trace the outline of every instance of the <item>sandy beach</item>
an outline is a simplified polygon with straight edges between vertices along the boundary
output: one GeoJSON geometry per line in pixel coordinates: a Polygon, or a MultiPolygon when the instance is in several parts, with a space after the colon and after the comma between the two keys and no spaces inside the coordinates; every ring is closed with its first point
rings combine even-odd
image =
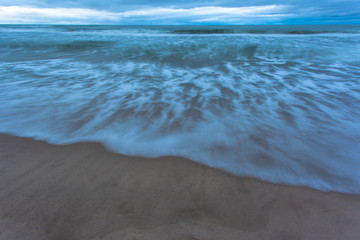
{"type": "Polygon", "coordinates": [[[257,180],[241,178],[181,158],[169,157],[150,159],[124,156],[107,151],[102,145],[95,143],[80,143],[63,146],[52,145],[41,141],[4,135],[0,135],[0,240],[74,240],[101,239],[105,240],[144,239],[185,239],[189,240],[202,239],[244,239],[305,240],[334,239],[353,240],[360,239],[360,196],[349,195],[337,193],[325,193],[302,187],[295,187],[271,184],[257,180]]]}

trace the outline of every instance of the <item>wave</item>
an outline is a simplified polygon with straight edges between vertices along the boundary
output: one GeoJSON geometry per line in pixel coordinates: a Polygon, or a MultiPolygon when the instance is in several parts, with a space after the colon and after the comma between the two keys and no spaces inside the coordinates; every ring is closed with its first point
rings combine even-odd
{"type": "Polygon", "coordinates": [[[336,31],[324,30],[274,30],[268,29],[270,30],[262,29],[188,29],[184,30],[182,29],[180,30],[175,30],[171,31],[171,33],[178,34],[201,34],[199,35],[208,34],[279,34],[300,35],[325,34],[334,34],[338,33],[347,34],[357,34],[360,32],[354,31],[342,31],[334,30],[336,31]]]}
{"type": "Polygon", "coordinates": [[[358,88],[360,76],[359,48],[360,44],[357,36],[316,36],[312,37],[257,35],[236,36],[229,34],[217,34],[204,37],[198,34],[138,35],[117,35],[110,32],[60,32],[7,32],[0,36],[0,132],[46,140],[52,143],[62,144],[83,141],[98,141],[117,153],[150,157],[169,155],[182,156],[242,176],[250,176],[273,182],[310,186],[319,190],[359,193],[360,181],[358,156],[360,129],[358,122],[360,115],[357,109],[360,104],[360,92],[358,88]]]}
{"type": "Polygon", "coordinates": [[[147,63],[167,64],[176,67],[189,67],[194,68],[198,67],[222,65],[228,62],[241,64],[245,61],[253,61],[248,64],[261,65],[263,60],[269,59],[275,63],[285,62],[285,65],[290,65],[299,61],[322,61],[346,57],[349,62],[357,59],[358,47],[356,46],[358,38],[354,36],[335,36],[328,38],[318,37],[309,39],[298,37],[265,36],[251,35],[236,37],[229,35],[216,35],[208,37],[203,37],[199,35],[189,35],[185,36],[173,35],[150,36],[146,35],[127,35],[123,36],[102,34],[82,34],[70,36],[59,33],[54,34],[44,33],[42,38],[36,38],[25,37],[20,33],[13,39],[0,40],[0,53],[2,57],[0,61],[38,60],[50,58],[71,58],[79,61],[104,62],[126,62],[131,61],[147,63]],[[338,40],[347,42],[347,47],[339,49],[337,45],[338,40]],[[327,48],[319,48],[317,44],[327,44],[327,48]]]}
{"type": "Polygon", "coordinates": [[[266,34],[305,35],[332,34],[360,34],[360,25],[279,25],[271,26],[267,25],[241,26],[210,26],[212,25],[203,26],[199,25],[195,26],[168,26],[164,25],[156,26],[143,26],[121,25],[2,25],[0,27],[0,31],[16,31],[20,32],[33,31],[39,32],[40,31],[74,33],[91,33],[106,33],[134,35],[153,35],[170,34],[201,35],[224,34],[253,34],[262,35],[266,34]]]}
{"type": "Polygon", "coordinates": [[[42,49],[49,50],[50,48],[54,48],[59,51],[81,51],[89,49],[94,50],[94,49],[111,47],[115,42],[113,41],[107,41],[85,40],[79,40],[77,41],[71,41],[67,43],[59,42],[53,42],[55,43],[47,42],[18,42],[14,43],[6,44],[9,49],[22,49],[31,50],[42,49]]]}

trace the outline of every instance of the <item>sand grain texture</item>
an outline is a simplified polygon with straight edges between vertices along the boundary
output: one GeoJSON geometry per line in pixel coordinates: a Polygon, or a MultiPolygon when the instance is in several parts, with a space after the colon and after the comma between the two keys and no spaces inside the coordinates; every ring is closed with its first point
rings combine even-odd
{"type": "Polygon", "coordinates": [[[336,193],[324,193],[306,188],[277,185],[251,179],[239,178],[217,170],[181,158],[171,157],[152,159],[129,157],[109,152],[102,145],[94,143],[81,143],[63,146],[52,145],[39,141],[0,134],[0,240],[75,240],[172,239],[198,240],[203,239],[235,239],[306,240],[333,239],[356,240],[360,239],[360,197],[336,193]]]}

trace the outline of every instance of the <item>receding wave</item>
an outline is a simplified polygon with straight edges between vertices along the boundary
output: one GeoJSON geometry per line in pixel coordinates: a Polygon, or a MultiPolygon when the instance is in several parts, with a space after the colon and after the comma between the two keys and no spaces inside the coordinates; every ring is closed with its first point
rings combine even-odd
{"type": "MultiPolygon", "coordinates": [[[[359,149],[360,127],[358,123],[360,99],[359,81],[360,77],[360,42],[356,35],[316,35],[309,37],[300,36],[252,34],[247,35],[217,34],[204,36],[200,34],[116,34],[112,26],[101,26],[112,30],[98,30],[92,27],[77,31],[56,30],[35,32],[33,26],[26,31],[4,31],[0,36],[0,132],[46,140],[53,143],[62,144],[83,141],[99,141],[112,150],[123,154],[153,157],[168,155],[182,156],[242,176],[250,176],[274,182],[309,186],[321,190],[360,193],[359,149]]],[[[174,29],[159,26],[154,30],[166,32],[174,29]]]]}

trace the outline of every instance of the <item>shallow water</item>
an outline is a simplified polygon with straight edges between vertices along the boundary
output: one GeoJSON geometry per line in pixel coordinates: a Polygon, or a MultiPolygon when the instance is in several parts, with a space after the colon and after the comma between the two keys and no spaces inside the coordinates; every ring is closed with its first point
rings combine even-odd
{"type": "Polygon", "coordinates": [[[242,176],[256,177],[267,181],[309,186],[321,190],[360,193],[360,59],[360,26],[151,26],[94,26],[0,25],[0,132],[46,140],[52,143],[62,144],[83,141],[100,141],[112,150],[123,154],[153,157],[168,155],[182,156],[242,176]]]}

